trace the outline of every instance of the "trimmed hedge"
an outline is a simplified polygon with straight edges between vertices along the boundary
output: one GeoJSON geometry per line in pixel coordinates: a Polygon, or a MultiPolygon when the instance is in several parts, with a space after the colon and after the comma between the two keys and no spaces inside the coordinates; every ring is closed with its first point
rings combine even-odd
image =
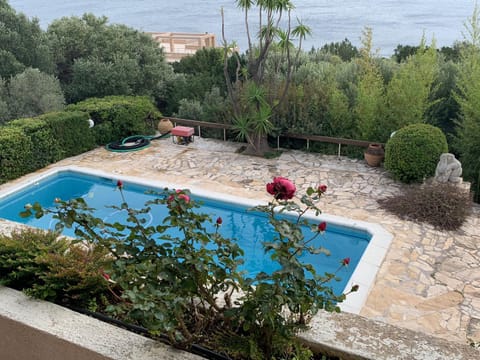
{"type": "Polygon", "coordinates": [[[95,123],[93,130],[96,143],[100,145],[104,145],[110,142],[119,140],[125,137],[133,135],[150,135],[155,133],[158,121],[161,117],[161,114],[149,98],[144,96],[109,96],[104,98],[93,98],[74,104],[70,105],[65,109],[68,111],[81,111],[89,113],[90,117],[95,123]]]}
{"type": "Polygon", "coordinates": [[[419,182],[434,175],[437,164],[442,153],[448,152],[448,147],[446,138],[442,131],[438,128],[427,124],[412,124],[397,131],[394,136],[389,139],[385,147],[385,159],[384,166],[392,175],[396,179],[406,183],[419,182]]]}
{"type": "Polygon", "coordinates": [[[62,157],[62,151],[56,138],[47,122],[39,118],[27,118],[23,119],[14,120],[8,123],[8,126],[19,128],[29,137],[32,143],[32,151],[29,152],[30,158],[28,162],[30,168],[26,171],[35,171],[61,159],[62,157]]]}
{"type": "Polygon", "coordinates": [[[37,117],[13,120],[4,126],[0,126],[0,183],[8,181],[39,169],[64,158],[74,156],[93,149],[98,145],[102,145],[132,135],[147,135],[155,133],[157,124],[162,115],[148,97],[111,96],[104,98],[94,98],[69,106],[67,111],[49,113],[37,117]],[[93,119],[96,124],[93,128],[89,128],[88,119],[93,119]]]}
{"type": "Polygon", "coordinates": [[[2,127],[0,130],[0,183],[3,183],[21,176],[28,173],[30,166],[29,161],[31,160],[32,142],[29,136],[24,133],[21,128],[11,127],[2,127]]]}
{"type": "Polygon", "coordinates": [[[49,113],[38,117],[38,119],[45,121],[48,125],[61,151],[61,158],[64,158],[77,155],[93,149],[96,147],[94,133],[89,127],[88,121],[89,117],[88,113],[77,111],[66,111],[62,112],[49,113]]]}

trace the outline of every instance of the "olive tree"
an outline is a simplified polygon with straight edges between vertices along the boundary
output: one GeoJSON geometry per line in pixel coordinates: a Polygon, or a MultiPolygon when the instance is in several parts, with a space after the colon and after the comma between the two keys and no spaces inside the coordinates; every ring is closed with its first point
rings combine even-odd
{"type": "Polygon", "coordinates": [[[0,77],[7,79],[20,73],[27,67],[32,67],[37,68],[44,72],[52,73],[53,66],[45,34],[41,29],[39,25],[38,19],[34,18],[30,20],[23,13],[18,13],[10,6],[6,0],[0,0],[0,77]]]}
{"type": "Polygon", "coordinates": [[[123,25],[109,24],[107,17],[96,17],[92,14],[85,14],[81,17],[72,17],[55,20],[49,27],[47,32],[56,67],[56,73],[65,91],[68,103],[75,102],[90,97],[99,97],[107,95],[155,95],[162,86],[165,79],[173,72],[165,60],[163,51],[151,36],[123,25]]]}
{"type": "Polygon", "coordinates": [[[36,69],[28,68],[23,72],[13,77],[8,84],[8,92],[7,101],[9,112],[9,118],[33,117],[47,112],[61,110],[64,106],[64,97],[58,80],[54,76],[43,73],[36,69]]]}

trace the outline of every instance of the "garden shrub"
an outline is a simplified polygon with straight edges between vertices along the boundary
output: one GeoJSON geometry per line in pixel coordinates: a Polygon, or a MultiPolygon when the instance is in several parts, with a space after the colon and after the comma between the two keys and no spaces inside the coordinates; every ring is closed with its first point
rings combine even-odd
{"type": "Polygon", "coordinates": [[[63,112],[55,112],[39,116],[38,118],[46,122],[55,138],[58,146],[61,150],[61,157],[64,158],[74,156],[96,148],[93,133],[89,127],[88,120],[88,113],[77,111],[65,111],[63,112]]]}
{"type": "Polygon", "coordinates": [[[427,124],[414,124],[405,127],[396,132],[388,141],[385,148],[385,158],[384,167],[391,173],[394,178],[406,183],[419,182],[426,178],[433,176],[441,154],[448,152],[448,147],[446,138],[442,131],[438,128],[427,124]]]}
{"type": "Polygon", "coordinates": [[[471,198],[469,192],[452,184],[446,183],[433,183],[422,185],[412,185],[405,190],[402,194],[387,198],[379,201],[381,207],[387,210],[403,219],[428,223],[441,230],[458,230],[471,212],[472,204],[471,198]]]}
{"type": "Polygon", "coordinates": [[[58,233],[29,229],[12,233],[10,236],[0,235],[0,284],[21,290],[31,296],[65,305],[86,307],[93,308],[102,303],[108,288],[108,282],[103,273],[108,269],[111,259],[106,256],[106,251],[100,247],[93,247],[79,246],[64,238],[58,239],[58,233]]]}
{"type": "Polygon", "coordinates": [[[32,143],[32,150],[30,153],[30,158],[28,162],[30,165],[29,172],[42,168],[61,159],[62,157],[62,150],[59,146],[56,136],[52,133],[52,129],[45,121],[40,118],[26,118],[22,119],[14,120],[8,123],[11,126],[20,128],[30,139],[32,143]]]}
{"type": "Polygon", "coordinates": [[[12,127],[0,127],[0,183],[17,178],[31,171],[29,162],[32,157],[32,140],[20,128],[12,127]]]}
{"type": "Polygon", "coordinates": [[[149,135],[155,133],[157,121],[161,118],[161,114],[149,98],[140,96],[109,96],[104,98],[91,98],[76,104],[69,105],[66,110],[73,111],[80,111],[87,112],[95,123],[93,130],[95,136],[95,140],[98,145],[103,145],[113,141],[116,141],[128,136],[135,135],[149,135]]]}
{"type": "MultiPolygon", "coordinates": [[[[311,265],[302,261],[304,253],[329,255],[328,250],[311,242],[326,230],[327,223],[310,224],[303,218],[307,210],[320,214],[316,204],[327,189],[325,185],[307,189],[306,194],[297,197],[295,185],[287,179],[278,177],[266,187],[273,199],[266,205],[254,208],[266,214],[277,235],[264,244],[264,249],[279,267],[270,274],[261,272],[250,278],[237,269],[243,262],[243,252],[236,241],[223,237],[219,230],[223,222],[221,218],[212,221],[211,216],[197,212],[198,204],[191,198],[188,190],[165,191],[155,199],[147,202],[144,209],[131,209],[126,201],[121,180],[116,183],[123,204],[111,208],[119,211],[126,210],[129,216],[126,224],[108,224],[94,216],[83,198],[66,201],[58,200],[56,208],[44,209],[37,203],[26,209],[21,216],[40,216],[50,212],[59,222],[55,228],[59,231],[66,227],[75,229],[75,235],[92,246],[108,249],[112,260],[107,275],[116,283],[109,288],[116,301],[106,308],[107,312],[119,318],[147,328],[152,335],[167,335],[171,343],[179,347],[187,348],[195,343],[215,349],[226,350],[232,359],[310,359],[312,353],[294,337],[298,331],[305,328],[309,319],[319,310],[340,311],[338,304],[351,292],[359,290],[357,284],[343,294],[334,294],[329,282],[338,280],[337,273],[317,274],[311,265]],[[166,206],[169,214],[160,225],[145,225],[142,216],[154,206],[166,206]],[[305,238],[300,226],[309,226],[312,230],[310,237],[305,238]],[[281,215],[285,210],[297,215],[291,221],[281,215]],[[296,196],[301,205],[292,198],[296,196]],[[220,294],[224,301],[218,301],[220,294]]],[[[339,261],[338,271],[350,263],[349,257],[339,261]]]]}

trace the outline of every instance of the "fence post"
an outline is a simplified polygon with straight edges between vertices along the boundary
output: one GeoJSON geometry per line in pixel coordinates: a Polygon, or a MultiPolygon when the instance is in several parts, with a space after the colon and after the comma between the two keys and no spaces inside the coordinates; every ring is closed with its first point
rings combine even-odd
{"type": "Polygon", "coordinates": [[[199,124],[198,128],[199,138],[201,138],[201,127],[199,124]]]}
{"type": "Polygon", "coordinates": [[[341,155],[341,143],[339,143],[338,146],[338,157],[342,156],[341,155]]]}

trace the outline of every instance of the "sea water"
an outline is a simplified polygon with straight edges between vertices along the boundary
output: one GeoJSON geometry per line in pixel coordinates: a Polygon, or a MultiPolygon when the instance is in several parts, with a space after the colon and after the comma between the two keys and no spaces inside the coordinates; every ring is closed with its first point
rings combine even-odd
{"type": "MultiPolygon", "coordinates": [[[[463,41],[464,24],[473,13],[476,0],[342,0],[293,0],[295,7],[293,19],[299,18],[312,29],[312,34],[304,43],[304,49],[317,48],[327,43],[341,41],[347,37],[354,45],[359,46],[362,30],[368,27],[373,28],[373,44],[381,55],[390,56],[398,44],[407,45],[418,45],[424,33],[428,43],[435,37],[437,46],[450,46],[456,41],[463,41]]],[[[53,20],[66,16],[79,16],[89,11],[97,16],[106,15],[112,23],[122,23],[142,31],[159,32],[173,32],[214,33],[217,37],[217,43],[221,42],[221,30],[222,22],[220,13],[222,7],[225,15],[225,35],[228,42],[236,41],[241,50],[246,50],[247,44],[243,14],[234,0],[105,0],[99,1],[87,0],[65,1],[61,2],[54,0],[10,0],[10,5],[18,11],[39,19],[41,27],[46,29],[53,20]]],[[[250,19],[255,19],[257,13],[251,12],[250,19]]]]}

